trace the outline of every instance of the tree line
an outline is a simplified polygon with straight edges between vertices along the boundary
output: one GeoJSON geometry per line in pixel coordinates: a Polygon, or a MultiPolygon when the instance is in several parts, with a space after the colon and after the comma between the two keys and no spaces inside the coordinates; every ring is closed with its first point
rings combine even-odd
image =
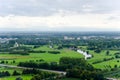
{"type": "Polygon", "coordinates": [[[66,77],[67,75],[67,77],[78,78],[84,80],[105,80],[104,76],[102,74],[102,70],[98,69],[96,69],[91,65],[85,61],[86,60],[80,58],[76,58],[62,57],[59,62],[59,64],[58,64],[55,62],[50,63],[50,64],[45,62],[43,63],[28,62],[20,62],[18,66],[28,67],[35,68],[50,69],[55,70],[59,70],[66,71],[67,73],[66,77]]]}

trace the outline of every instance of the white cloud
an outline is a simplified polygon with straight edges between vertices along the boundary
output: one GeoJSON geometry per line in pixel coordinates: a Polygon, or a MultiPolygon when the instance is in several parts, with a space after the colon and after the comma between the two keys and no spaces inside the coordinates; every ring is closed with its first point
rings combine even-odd
{"type": "Polygon", "coordinates": [[[45,29],[53,30],[53,29],[57,30],[61,29],[63,30],[72,28],[72,30],[79,30],[82,28],[88,29],[89,31],[90,27],[92,29],[101,30],[105,29],[114,30],[120,30],[120,8],[119,10],[120,4],[119,6],[120,0],[79,0],[0,0],[0,29],[2,28],[11,29],[15,28],[18,29],[22,29],[41,30],[47,30],[45,29]]]}
{"type": "Polygon", "coordinates": [[[90,13],[86,14],[82,14],[74,13],[74,12],[70,14],[67,13],[69,12],[62,12],[62,14],[60,13],[49,16],[36,16],[38,17],[32,16],[19,16],[11,15],[3,17],[0,17],[0,28],[13,28],[30,29],[34,29],[32,30],[41,29],[44,27],[49,29],[52,29],[65,28],[63,27],[68,28],[80,28],[78,29],[85,27],[83,28],[90,29],[88,28],[99,29],[111,29],[115,28],[116,29],[120,29],[120,19],[119,14],[112,13],[110,14],[92,14],[90,13]],[[113,19],[109,19],[111,16],[115,18],[113,19]]]}

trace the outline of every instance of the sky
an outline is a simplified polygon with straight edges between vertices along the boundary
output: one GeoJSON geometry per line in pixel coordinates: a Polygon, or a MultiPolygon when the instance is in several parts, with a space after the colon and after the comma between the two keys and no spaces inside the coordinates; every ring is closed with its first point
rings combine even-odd
{"type": "Polygon", "coordinates": [[[0,31],[120,31],[120,0],[0,0],[0,31]]]}

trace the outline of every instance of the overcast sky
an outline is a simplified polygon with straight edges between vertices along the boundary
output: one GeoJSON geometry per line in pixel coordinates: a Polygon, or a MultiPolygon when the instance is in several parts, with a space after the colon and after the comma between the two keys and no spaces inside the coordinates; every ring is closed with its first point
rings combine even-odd
{"type": "Polygon", "coordinates": [[[39,31],[103,31],[120,31],[120,0],[0,0],[0,30],[6,30],[4,31],[14,30],[39,31]]]}

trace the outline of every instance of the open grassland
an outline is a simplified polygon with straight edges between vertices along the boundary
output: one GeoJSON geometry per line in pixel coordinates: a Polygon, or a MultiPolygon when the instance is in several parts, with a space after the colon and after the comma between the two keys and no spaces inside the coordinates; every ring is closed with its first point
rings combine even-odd
{"type": "Polygon", "coordinates": [[[20,73],[22,73],[22,70],[20,69],[10,68],[4,67],[0,67],[0,72],[5,71],[7,71],[12,75],[14,71],[15,70],[20,73]]]}
{"type": "MultiPolygon", "coordinates": [[[[60,50],[52,48],[50,48],[47,44],[46,46],[42,46],[37,48],[35,48],[32,50],[38,51],[43,50],[41,51],[46,51],[46,53],[31,53],[28,55],[11,54],[6,53],[2,54],[1,52],[0,57],[0,62],[4,60],[5,61],[5,64],[13,65],[17,65],[19,62],[23,62],[32,60],[32,61],[36,62],[36,60],[40,60],[42,59],[47,62],[59,62],[59,59],[62,57],[70,57],[79,58],[83,58],[85,57],[81,54],[75,51],[65,48],[60,50]],[[49,51],[58,51],[61,53],[59,54],[52,54],[47,52],[49,51]],[[6,62],[7,60],[8,62],[7,64],[6,62]],[[15,61],[15,63],[12,62],[15,61]]],[[[120,64],[120,62],[117,61],[120,61],[119,57],[118,59],[116,59],[114,54],[119,51],[113,50],[109,50],[110,54],[109,52],[109,55],[106,55],[106,51],[108,50],[103,50],[99,53],[95,53],[94,51],[90,50],[89,49],[89,53],[93,55],[93,57],[92,58],[87,60],[90,64],[91,64],[96,68],[104,69],[108,69],[109,68],[105,66],[107,66],[111,65],[109,66],[114,67],[116,64],[119,68],[120,64]],[[103,60],[105,58],[110,58],[113,57],[115,58],[113,60],[105,61],[95,64],[92,64],[93,62],[103,60]]],[[[0,78],[0,80],[14,80],[18,77],[20,77],[18,76],[9,76],[11,77],[0,78]]],[[[23,80],[30,80],[32,76],[33,75],[25,75],[23,76],[24,75],[20,76],[21,78],[22,76],[23,80]]],[[[8,71],[12,74],[14,70],[15,69],[4,68],[0,68],[1,71],[8,71]]],[[[60,79],[63,80],[79,80],[77,79],[66,78],[64,79],[60,79]]],[[[87,50],[86,47],[83,47],[84,50],[87,50]]],[[[107,73],[110,74],[112,75],[112,73],[107,73]]],[[[20,70],[16,70],[19,71],[20,73],[20,70]]],[[[118,72],[119,74],[119,71],[118,72]]]]}
{"type": "Polygon", "coordinates": [[[81,79],[71,78],[66,78],[62,79],[59,80],[79,80],[81,79]]]}
{"type": "Polygon", "coordinates": [[[120,58],[115,58],[115,53],[120,51],[118,50],[109,50],[109,55],[106,55],[107,50],[103,50],[99,53],[97,53],[92,50],[87,50],[87,47],[85,46],[80,46],[78,47],[83,49],[81,50],[90,51],[88,52],[94,56],[92,58],[87,60],[90,64],[91,64],[96,68],[103,69],[109,69],[108,65],[109,66],[111,66],[111,68],[114,68],[115,65],[117,65],[117,67],[120,67],[120,58]],[[113,56],[114,59],[106,61],[103,61],[104,59],[112,58],[113,56]],[[98,63],[94,64],[91,63],[98,61],[102,61],[104,62],[102,62],[98,63]]]}
{"type": "MultiPolygon", "coordinates": [[[[23,75],[21,76],[13,76],[0,78],[0,80],[14,80],[19,77],[20,77],[24,80],[30,80],[32,77],[32,75],[23,75]]],[[[79,80],[81,79],[71,78],[65,78],[61,79],[58,80],[79,80]]]]}
{"type": "MultiPolygon", "coordinates": [[[[7,65],[8,64],[12,65],[16,65],[20,62],[30,61],[31,60],[37,62],[35,61],[40,60],[42,59],[47,62],[59,62],[59,59],[62,57],[70,57],[79,58],[83,58],[85,57],[81,54],[75,51],[65,48],[60,50],[52,48],[51,48],[47,45],[43,46],[37,48],[34,48],[35,51],[41,51],[39,50],[46,51],[46,53],[30,53],[30,55],[26,55],[10,54],[4,53],[3,55],[1,52],[0,57],[0,61],[3,61],[4,59],[6,65],[6,61],[8,61],[7,65]],[[55,51],[53,50],[58,51],[61,53],[59,54],[52,54],[47,52],[50,51],[55,51]],[[15,63],[12,62],[15,61],[15,63]]],[[[113,50],[109,50],[110,54],[109,52],[109,55],[106,55],[106,51],[108,50],[103,50],[99,53],[95,53],[94,51],[90,50],[89,49],[89,53],[93,55],[93,57],[92,58],[87,60],[90,64],[92,64],[95,68],[99,68],[104,69],[109,68],[105,66],[107,66],[111,65],[109,66],[114,67],[116,64],[119,68],[120,64],[120,60],[119,58],[117,59],[116,59],[114,54],[119,51],[113,50]],[[105,61],[99,63],[93,64],[92,63],[96,61],[100,61],[106,58],[106,59],[114,57],[114,59],[113,60],[105,61]]],[[[84,50],[87,50],[85,46],[82,46],[84,50]]]]}
{"type": "Polygon", "coordinates": [[[59,59],[62,57],[70,57],[83,58],[83,55],[80,54],[74,51],[68,49],[64,49],[58,50],[51,48],[48,47],[50,46],[43,46],[41,47],[33,49],[37,51],[38,49],[38,51],[41,50],[46,51],[46,52],[47,53],[30,53],[30,55],[23,55],[13,54],[9,54],[5,53],[7,54],[2,54],[1,52],[0,57],[0,61],[3,61],[4,59],[5,65],[7,60],[9,62],[6,64],[15,65],[16,65],[20,62],[30,61],[30,60],[34,61],[42,59],[47,62],[59,62],[59,59]],[[47,51],[52,51],[52,50],[59,51],[60,51],[60,54],[52,54],[47,52],[47,51]],[[12,62],[15,61],[15,63],[12,62]]]}
{"type": "Polygon", "coordinates": [[[30,80],[32,77],[32,75],[24,75],[16,76],[12,76],[12,75],[14,71],[15,70],[20,73],[22,73],[22,70],[20,69],[16,69],[4,67],[0,67],[0,71],[2,72],[3,71],[8,71],[9,72],[11,76],[7,77],[1,77],[0,80],[16,80],[16,78],[20,77],[24,79],[22,80],[30,80]]]}
{"type": "Polygon", "coordinates": [[[32,77],[32,75],[22,75],[20,76],[13,76],[0,78],[0,80],[16,80],[16,78],[20,77],[24,80],[30,80],[32,77]]]}
{"type": "Polygon", "coordinates": [[[106,51],[108,50],[104,50],[99,53],[95,53],[94,51],[89,51],[91,55],[92,53],[93,57],[94,58],[89,59],[88,62],[91,63],[95,68],[99,68],[102,69],[109,68],[105,66],[111,66],[112,69],[116,64],[119,68],[120,64],[120,61],[119,63],[120,59],[116,59],[114,54],[117,52],[119,52],[114,50],[109,50],[110,54],[109,52],[109,55],[106,55],[106,51]],[[96,63],[98,64],[92,64],[93,62],[97,61],[102,61],[104,62],[96,63]],[[111,58],[113,57],[114,59],[106,61],[104,61],[102,60],[106,59],[111,58]]]}
{"type": "MultiPolygon", "coordinates": [[[[5,53],[7,54],[2,54],[1,52],[0,57],[0,62],[4,61],[5,64],[14,65],[16,65],[20,62],[30,61],[30,60],[34,61],[43,59],[44,61],[49,62],[59,62],[59,59],[62,57],[70,57],[83,58],[83,55],[80,54],[75,51],[73,51],[69,49],[63,49],[59,50],[51,48],[48,47],[50,46],[43,46],[41,47],[33,49],[36,51],[43,50],[41,51],[46,51],[46,53],[31,53],[28,55],[11,54],[5,53]],[[49,51],[55,51],[53,50],[58,51],[60,51],[60,54],[53,54],[47,52],[49,51]],[[15,61],[15,63],[12,62],[15,61]],[[8,63],[5,62],[7,61],[8,63]]],[[[22,79],[25,80],[30,80],[32,77],[32,75],[24,75],[20,76],[13,76],[0,78],[0,80],[14,80],[18,77],[24,78],[22,79]]],[[[11,75],[12,75],[12,74],[15,69],[5,68],[2,67],[1,66],[0,71],[9,71],[11,75]]],[[[72,79],[64,78],[66,79],[61,79],[64,80],[78,80],[76,79],[72,79]]],[[[15,70],[21,73],[21,70],[17,70],[19,69],[15,70]]]]}

